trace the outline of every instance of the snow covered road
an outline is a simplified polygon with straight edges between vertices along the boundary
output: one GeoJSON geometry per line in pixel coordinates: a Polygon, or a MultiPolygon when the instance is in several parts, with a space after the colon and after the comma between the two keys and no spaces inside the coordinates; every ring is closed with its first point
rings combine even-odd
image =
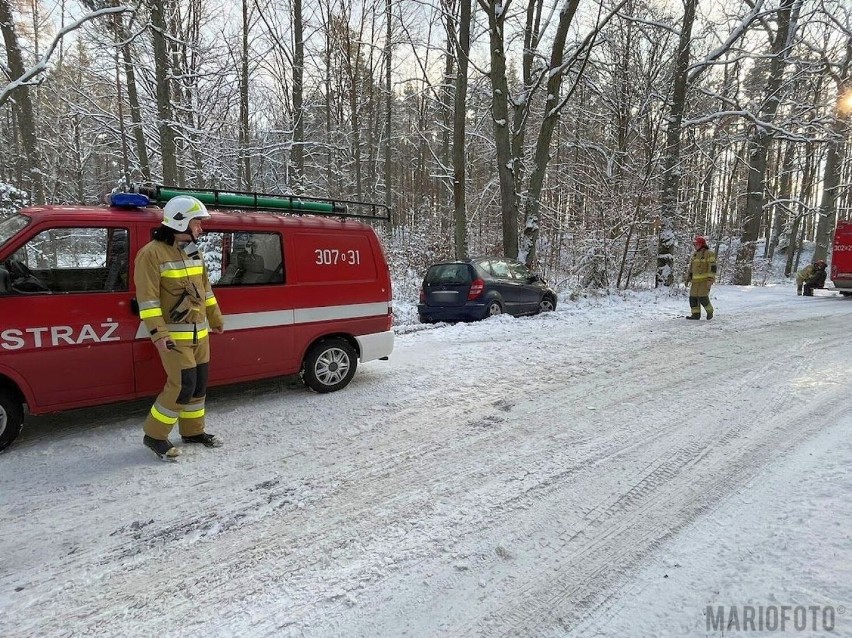
{"type": "MultiPolygon", "coordinates": [[[[400,335],[392,360],[362,366],[348,390],[320,396],[278,381],[210,391],[208,428],[227,440],[221,450],[188,449],[178,464],[161,463],[142,447],[140,426],[147,404],[123,405],[31,420],[17,444],[0,458],[0,630],[3,636],[99,635],[272,636],[589,636],[615,614],[643,568],[762,474],[818,437],[837,436],[848,406],[850,300],[834,297],[796,298],[790,288],[719,288],[713,291],[718,315],[712,322],[685,322],[686,299],[642,295],[563,305],[554,314],[520,320],[502,317],[471,325],[444,326],[400,335]]],[[[703,606],[687,611],[703,624],[703,606]]],[[[835,636],[851,630],[839,620],[835,636]]]]}

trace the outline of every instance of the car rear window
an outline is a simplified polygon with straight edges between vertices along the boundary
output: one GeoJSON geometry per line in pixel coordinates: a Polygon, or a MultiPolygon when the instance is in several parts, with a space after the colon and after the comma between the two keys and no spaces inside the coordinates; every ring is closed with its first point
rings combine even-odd
{"type": "Polygon", "coordinates": [[[431,266],[427,272],[425,279],[425,283],[430,285],[441,284],[459,285],[463,284],[467,284],[471,282],[470,270],[467,264],[440,264],[431,266]]]}

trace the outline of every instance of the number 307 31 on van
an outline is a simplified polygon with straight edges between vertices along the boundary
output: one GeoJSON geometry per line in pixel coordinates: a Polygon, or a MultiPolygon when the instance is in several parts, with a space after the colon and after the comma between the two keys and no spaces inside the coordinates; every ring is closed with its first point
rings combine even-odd
{"type": "MultiPolygon", "coordinates": [[[[34,415],[151,396],[160,391],[165,379],[159,357],[136,310],[133,285],[135,253],[149,242],[163,215],[156,207],[34,207],[0,220],[0,450],[6,449],[22,429],[25,408],[34,415]]],[[[307,386],[318,392],[331,392],[347,386],[360,362],[389,358],[393,348],[391,285],[388,266],[378,237],[370,225],[347,217],[373,217],[347,214],[339,203],[333,203],[334,217],[281,215],[253,210],[222,212],[227,200],[220,192],[156,189],[158,202],[179,194],[192,194],[209,206],[211,216],[199,241],[220,308],[225,316],[225,333],[211,336],[210,385],[218,385],[299,373],[307,386]]],[[[298,211],[307,197],[287,205],[298,211]]]]}

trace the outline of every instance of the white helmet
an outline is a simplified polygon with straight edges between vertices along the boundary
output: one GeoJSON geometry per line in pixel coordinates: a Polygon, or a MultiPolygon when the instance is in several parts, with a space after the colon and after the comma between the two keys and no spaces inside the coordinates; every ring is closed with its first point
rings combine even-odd
{"type": "Polygon", "coordinates": [[[164,207],[162,224],[165,226],[182,233],[188,229],[190,220],[197,218],[206,219],[211,218],[204,204],[194,197],[188,196],[178,196],[169,200],[164,207]]]}

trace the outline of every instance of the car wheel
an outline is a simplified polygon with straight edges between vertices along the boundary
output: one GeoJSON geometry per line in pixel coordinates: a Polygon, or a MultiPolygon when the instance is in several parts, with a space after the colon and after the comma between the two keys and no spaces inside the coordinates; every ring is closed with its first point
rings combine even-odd
{"type": "Polygon", "coordinates": [[[357,366],[357,353],[350,343],[341,338],[334,338],[321,341],[313,346],[306,355],[302,374],[305,384],[316,392],[325,393],[336,391],[348,385],[355,373],[357,366]]]}
{"type": "Polygon", "coordinates": [[[544,297],[540,302],[538,309],[538,313],[550,312],[555,310],[555,301],[550,297],[544,297]]]}
{"type": "Polygon", "coordinates": [[[485,316],[487,317],[499,315],[503,313],[503,308],[501,303],[497,300],[493,300],[488,303],[486,310],[485,316]]]}
{"type": "Polygon", "coordinates": [[[23,409],[21,404],[11,393],[4,389],[0,389],[0,451],[4,450],[11,444],[21,431],[23,426],[23,409]]]}

